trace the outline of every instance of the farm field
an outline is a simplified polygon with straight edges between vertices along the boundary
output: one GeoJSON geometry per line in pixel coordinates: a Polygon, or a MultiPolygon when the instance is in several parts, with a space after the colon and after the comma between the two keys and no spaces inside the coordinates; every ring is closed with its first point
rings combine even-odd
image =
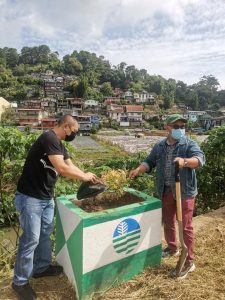
{"type": "MultiPolygon", "coordinates": [[[[77,136],[74,142],[74,146],[77,152],[78,157],[80,157],[85,160],[85,156],[88,160],[88,156],[92,159],[96,158],[95,154],[101,153],[101,158],[110,158],[110,156],[115,156],[119,153],[125,155],[132,154],[144,151],[144,152],[149,153],[153,145],[160,140],[164,138],[163,136],[145,136],[140,138],[136,138],[134,134],[132,135],[125,135],[122,133],[119,134],[114,131],[110,133],[102,131],[101,134],[98,134],[93,138],[89,136],[77,136]]],[[[195,140],[200,144],[208,137],[205,134],[200,136],[194,136],[195,140]]]]}

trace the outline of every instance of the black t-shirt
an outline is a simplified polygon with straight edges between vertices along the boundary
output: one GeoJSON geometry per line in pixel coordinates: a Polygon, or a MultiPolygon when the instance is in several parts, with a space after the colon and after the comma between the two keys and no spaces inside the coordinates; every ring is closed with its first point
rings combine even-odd
{"type": "Polygon", "coordinates": [[[22,193],[32,197],[45,200],[49,200],[53,198],[54,194],[54,188],[57,178],[58,174],[48,158],[48,155],[63,155],[65,161],[69,156],[66,149],[60,140],[59,140],[54,131],[50,130],[51,131],[44,132],[35,142],[32,146],[29,152],[24,166],[23,171],[18,183],[17,190],[22,193]]]}

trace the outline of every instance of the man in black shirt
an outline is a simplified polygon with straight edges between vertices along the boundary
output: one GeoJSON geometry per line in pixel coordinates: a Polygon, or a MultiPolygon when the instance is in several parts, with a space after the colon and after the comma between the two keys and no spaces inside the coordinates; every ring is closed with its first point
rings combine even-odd
{"type": "Polygon", "coordinates": [[[78,124],[74,118],[70,115],[65,115],[59,121],[57,126],[52,130],[43,133],[33,144],[28,154],[23,170],[22,174],[19,180],[15,197],[15,205],[17,210],[20,214],[20,224],[23,230],[23,233],[20,238],[17,256],[14,271],[14,276],[12,286],[20,298],[25,300],[36,299],[36,294],[29,284],[29,279],[32,275],[35,278],[60,274],[63,270],[61,266],[51,265],[51,243],[50,236],[53,230],[54,214],[54,187],[59,174],[70,179],[77,179],[83,181],[90,181],[95,182],[97,176],[89,171],[87,174],[74,165],[70,159],[66,149],[61,140],[70,141],[74,139],[79,128],[78,124]]]}

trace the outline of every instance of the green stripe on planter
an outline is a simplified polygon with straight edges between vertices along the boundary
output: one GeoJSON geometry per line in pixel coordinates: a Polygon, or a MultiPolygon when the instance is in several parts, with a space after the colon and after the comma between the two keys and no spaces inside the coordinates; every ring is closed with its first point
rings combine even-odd
{"type": "Polygon", "coordinates": [[[83,242],[82,244],[83,238],[83,232],[82,221],[81,221],[69,238],[67,241],[67,247],[70,258],[71,264],[73,269],[74,275],[78,289],[79,299],[82,299],[82,271],[83,273],[82,266],[82,260],[83,242]],[[74,255],[74,251],[76,251],[76,255],[74,255]]]}
{"type": "MultiPolygon", "coordinates": [[[[126,234],[126,238],[127,236],[128,237],[141,232],[140,228],[139,230],[137,230],[134,232],[126,234]]],[[[124,239],[125,237],[121,237],[117,238],[114,238],[114,242],[116,242],[124,239]]]]}
{"type": "Polygon", "coordinates": [[[112,263],[83,275],[83,281],[84,299],[90,299],[93,292],[97,297],[96,292],[98,290],[99,294],[108,289],[113,287],[112,282],[112,278],[117,278],[117,279],[114,285],[116,285],[120,282],[126,281],[130,279],[134,276],[142,272],[145,267],[150,266],[152,267],[160,265],[161,257],[161,244],[152,248],[133,255],[112,263]],[[90,295],[90,298],[86,298],[85,295],[90,295]]]}
{"type": "Polygon", "coordinates": [[[129,242],[140,238],[140,235],[137,236],[129,239],[126,239],[126,241],[121,243],[115,244],[114,242],[114,248],[117,248],[127,244],[129,242]]]}
{"type": "Polygon", "coordinates": [[[61,221],[60,216],[57,205],[56,206],[56,242],[57,240],[56,245],[56,255],[57,255],[65,244],[65,238],[63,229],[61,221]]]}
{"type": "Polygon", "coordinates": [[[115,250],[119,253],[123,252],[129,249],[130,248],[134,249],[135,246],[138,245],[138,242],[134,243],[133,243],[126,246],[126,247],[119,250],[115,250]]]}

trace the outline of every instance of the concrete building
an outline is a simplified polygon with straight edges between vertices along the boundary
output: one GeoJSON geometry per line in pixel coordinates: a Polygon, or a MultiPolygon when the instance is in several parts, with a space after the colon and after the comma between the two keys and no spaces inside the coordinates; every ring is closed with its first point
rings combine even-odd
{"type": "Polygon", "coordinates": [[[0,97],[0,122],[1,120],[1,116],[3,112],[4,112],[6,108],[11,107],[11,103],[7,101],[7,100],[2,97],[0,97]]]}

